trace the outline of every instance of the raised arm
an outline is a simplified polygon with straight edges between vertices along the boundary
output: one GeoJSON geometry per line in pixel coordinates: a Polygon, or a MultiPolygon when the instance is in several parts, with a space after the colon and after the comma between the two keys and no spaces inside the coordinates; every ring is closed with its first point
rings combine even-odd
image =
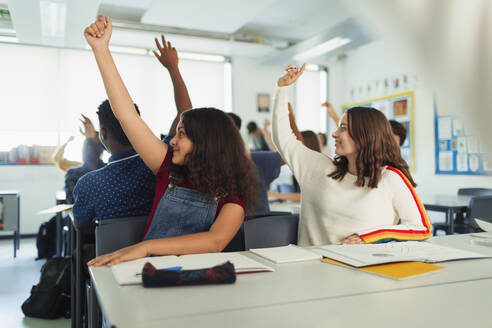
{"type": "Polygon", "coordinates": [[[75,166],[79,166],[83,164],[82,163],[77,161],[71,161],[64,157],[64,153],[65,149],[69,142],[70,142],[75,139],[72,135],[64,144],[58,147],[57,148],[54,153],[53,152],[52,158],[55,163],[61,170],[66,171],[70,168],[75,166]]]}
{"type": "Polygon", "coordinates": [[[154,39],[159,52],[153,50],[154,54],[161,64],[168,70],[173,84],[174,92],[174,97],[177,109],[177,115],[172,124],[169,131],[169,134],[174,134],[177,126],[179,122],[181,113],[192,108],[192,104],[185,84],[178,67],[178,55],[176,50],[169,41],[166,42],[164,35],[161,35],[162,43],[162,47],[157,38],[154,39]]]}
{"type": "Polygon", "coordinates": [[[340,119],[340,117],[335,110],[333,106],[329,101],[325,101],[322,105],[324,107],[326,107],[326,110],[329,116],[330,116],[337,126],[338,126],[340,119]]]}
{"type": "Polygon", "coordinates": [[[126,135],[135,149],[152,172],[157,173],[164,159],[168,149],[168,146],[155,136],[151,130],[137,113],[132,100],[118,72],[109,49],[109,42],[111,37],[112,29],[111,21],[108,16],[105,17],[99,16],[97,21],[85,29],[84,35],[92,49],[101,74],[108,97],[114,114],[119,121],[126,135]]]}
{"type": "Polygon", "coordinates": [[[271,123],[268,119],[265,119],[263,125],[263,133],[265,137],[266,141],[268,145],[271,150],[277,152],[277,149],[274,143],[273,142],[272,136],[269,130],[269,125],[270,127],[271,123]]]}
{"type": "Polygon", "coordinates": [[[299,141],[303,142],[303,138],[301,133],[298,128],[296,122],[295,115],[294,115],[292,106],[290,102],[288,102],[289,118],[289,120],[290,126],[294,134],[299,141]]]}

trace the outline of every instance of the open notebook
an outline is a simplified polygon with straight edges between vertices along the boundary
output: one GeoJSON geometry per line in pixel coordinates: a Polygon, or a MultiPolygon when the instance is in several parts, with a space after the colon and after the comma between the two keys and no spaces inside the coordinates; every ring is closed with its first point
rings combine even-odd
{"type": "Polygon", "coordinates": [[[298,262],[302,261],[319,260],[323,257],[318,254],[314,253],[307,249],[291,244],[291,245],[279,247],[266,248],[250,249],[250,252],[256,255],[260,256],[278,264],[283,263],[298,262]]]}
{"type": "Polygon", "coordinates": [[[362,267],[378,264],[400,262],[409,262],[413,261],[431,263],[440,262],[463,259],[482,258],[488,258],[492,257],[487,255],[482,254],[439,245],[427,242],[408,241],[406,242],[394,242],[382,244],[344,245],[329,245],[316,248],[315,251],[325,257],[356,267],[362,267]]]}
{"type": "Polygon", "coordinates": [[[145,263],[149,262],[157,269],[161,269],[179,266],[184,270],[188,270],[208,268],[230,261],[234,266],[237,274],[256,272],[271,272],[276,271],[272,268],[238,253],[208,253],[204,254],[197,254],[177,256],[166,256],[148,257],[118,264],[110,267],[116,280],[120,285],[127,285],[142,284],[142,279],[141,274],[145,263]]]}

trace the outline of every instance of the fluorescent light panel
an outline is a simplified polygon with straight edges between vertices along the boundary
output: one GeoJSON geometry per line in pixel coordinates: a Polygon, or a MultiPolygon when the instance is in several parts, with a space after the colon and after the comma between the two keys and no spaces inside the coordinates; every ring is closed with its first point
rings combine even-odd
{"type": "Polygon", "coordinates": [[[43,36],[52,37],[58,37],[63,38],[65,34],[66,11],[67,7],[66,2],[56,1],[40,1],[41,24],[42,32],[43,36]]]}
{"type": "MultiPolygon", "coordinates": [[[[212,62],[224,62],[226,61],[224,56],[193,53],[183,52],[178,52],[179,59],[192,60],[212,62]]],[[[119,53],[131,54],[138,55],[149,55],[153,57],[154,55],[152,51],[147,49],[141,48],[122,46],[109,46],[110,50],[119,53]]],[[[85,49],[91,50],[90,46],[86,44],[85,49]]]]}
{"type": "Polygon", "coordinates": [[[319,70],[319,66],[315,64],[307,64],[305,68],[306,71],[313,71],[315,72],[319,70]]]}
{"type": "Polygon", "coordinates": [[[129,54],[142,55],[146,55],[148,54],[148,50],[147,49],[131,47],[119,46],[109,46],[110,50],[115,52],[129,54]]]}
{"type": "Polygon", "coordinates": [[[18,43],[19,42],[17,38],[16,37],[4,36],[0,36],[0,42],[14,43],[18,43]]]}
{"type": "Polygon", "coordinates": [[[195,60],[201,61],[218,62],[224,62],[225,60],[225,56],[215,55],[199,54],[195,53],[179,52],[178,55],[180,59],[195,60]]]}
{"type": "Polygon", "coordinates": [[[314,57],[316,57],[329,52],[346,44],[347,44],[353,40],[346,38],[336,37],[305,51],[300,53],[294,56],[294,60],[302,61],[314,57]]]}

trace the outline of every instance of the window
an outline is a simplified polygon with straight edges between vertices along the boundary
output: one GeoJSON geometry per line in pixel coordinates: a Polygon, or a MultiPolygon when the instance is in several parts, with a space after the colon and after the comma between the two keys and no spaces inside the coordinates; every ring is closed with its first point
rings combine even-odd
{"type": "MultiPolygon", "coordinates": [[[[5,151],[20,144],[29,145],[57,145],[66,141],[70,135],[76,136],[76,140],[67,148],[66,155],[71,159],[80,160],[83,137],[78,131],[80,126],[79,120],[81,112],[88,116],[98,129],[97,107],[106,97],[104,86],[92,53],[88,51],[27,46],[23,45],[0,44],[3,63],[1,85],[2,94],[2,118],[0,122],[0,150],[5,151]]],[[[115,62],[133,100],[139,107],[143,118],[157,136],[161,133],[168,133],[170,125],[176,114],[172,84],[167,71],[153,56],[148,56],[113,53],[115,62]]],[[[197,61],[181,59],[180,69],[189,91],[194,107],[214,107],[230,111],[230,84],[230,70],[229,63],[197,61]]]]}

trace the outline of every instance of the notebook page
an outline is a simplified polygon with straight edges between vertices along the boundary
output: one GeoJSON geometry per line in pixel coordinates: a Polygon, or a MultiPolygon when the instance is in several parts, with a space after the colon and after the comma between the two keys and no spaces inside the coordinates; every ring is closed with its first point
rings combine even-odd
{"type": "Polygon", "coordinates": [[[307,249],[291,244],[291,245],[279,247],[266,248],[250,249],[250,252],[257,255],[267,259],[275,263],[286,263],[303,261],[318,260],[322,258],[322,256],[311,251],[307,249]]]}
{"type": "Polygon", "coordinates": [[[147,257],[131,261],[120,263],[111,267],[111,269],[116,280],[120,285],[125,285],[142,284],[142,279],[141,274],[145,263],[149,262],[157,269],[161,269],[169,267],[177,266],[181,266],[181,260],[176,256],[158,256],[156,257],[147,257]]]}
{"type": "Polygon", "coordinates": [[[182,267],[183,265],[183,270],[198,269],[207,268],[222,264],[228,261],[234,264],[236,273],[270,271],[271,272],[275,271],[273,268],[247,257],[239,253],[231,252],[226,253],[214,253],[196,254],[180,256],[182,267]]]}

